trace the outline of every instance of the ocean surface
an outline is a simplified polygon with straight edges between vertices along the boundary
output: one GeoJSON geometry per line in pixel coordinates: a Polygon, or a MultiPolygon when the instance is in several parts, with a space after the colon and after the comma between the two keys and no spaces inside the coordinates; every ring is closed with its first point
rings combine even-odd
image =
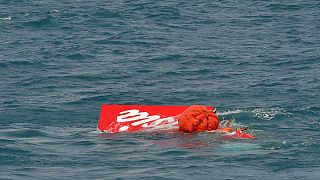
{"type": "Polygon", "coordinates": [[[56,1],[42,0],[0,0],[0,179],[213,179],[319,179],[320,169],[320,1],[264,0],[233,1],[229,0],[151,1],[63,0],[56,1]],[[203,104],[216,106],[221,118],[235,118],[238,124],[249,127],[249,131],[258,137],[253,140],[238,139],[222,140],[212,133],[200,133],[188,134],[164,132],[150,132],[107,134],[98,133],[96,129],[102,103],[126,104],[181,105],[203,104]]]}

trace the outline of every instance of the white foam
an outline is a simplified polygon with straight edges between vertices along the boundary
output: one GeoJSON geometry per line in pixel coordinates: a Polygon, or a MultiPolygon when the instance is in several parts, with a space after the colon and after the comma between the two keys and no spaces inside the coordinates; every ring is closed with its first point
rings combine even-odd
{"type": "Polygon", "coordinates": [[[11,16],[6,17],[0,18],[0,20],[8,21],[12,19],[11,16]]]}
{"type": "Polygon", "coordinates": [[[217,115],[225,115],[236,114],[244,111],[240,109],[236,109],[238,110],[229,111],[229,110],[225,112],[218,112],[217,115]]]}
{"type": "Polygon", "coordinates": [[[100,134],[104,132],[102,131],[101,131],[97,129],[98,130],[93,130],[88,133],[96,134],[100,134]]]}
{"type": "Polygon", "coordinates": [[[257,108],[259,109],[255,109],[252,111],[254,114],[254,116],[265,120],[272,120],[275,116],[279,114],[289,115],[292,114],[287,112],[283,109],[281,108],[257,108]]]}
{"type": "Polygon", "coordinates": [[[54,9],[49,12],[51,13],[55,13],[60,11],[56,9],[55,9],[54,9]]]}

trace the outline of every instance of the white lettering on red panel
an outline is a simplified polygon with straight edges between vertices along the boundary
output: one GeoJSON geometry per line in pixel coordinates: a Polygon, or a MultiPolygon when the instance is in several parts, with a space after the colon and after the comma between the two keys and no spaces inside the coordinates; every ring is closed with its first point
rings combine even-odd
{"type": "Polygon", "coordinates": [[[131,110],[121,111],[119,116],[117,116],[117,122],[121,123],[126,122],[132,122],[131,125],[134,126],[142,125],[142,127],[146,128],[163,126],[164,125],[173,125],[177,124],[177,123],[173,117],[168,117],[162,118],[158,115],[153,115],[151,116],[150,117],[148,112],[140,112],[139,110],[133,109],[131,110]]]}

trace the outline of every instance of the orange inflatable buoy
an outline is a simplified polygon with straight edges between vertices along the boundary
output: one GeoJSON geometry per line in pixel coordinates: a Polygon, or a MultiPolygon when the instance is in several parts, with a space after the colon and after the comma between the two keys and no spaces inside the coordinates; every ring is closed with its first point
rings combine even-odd
{"type": "Polygon", "coordinates": [[[188,108],[181,114],[178,116],[179,130],[180,130],[184,132],[194,132],[209,131],[218,129],[219,125],[219,121],[218,117],[213,111],[208,109],[207,106],[201,105],[193,105],[188,108]]]}

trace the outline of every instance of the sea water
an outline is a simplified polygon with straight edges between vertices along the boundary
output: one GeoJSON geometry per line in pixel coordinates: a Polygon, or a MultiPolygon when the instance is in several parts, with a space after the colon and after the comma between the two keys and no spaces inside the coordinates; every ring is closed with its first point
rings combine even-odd
{"type": "Polygon", "coordinates": [[[23,0],[0,0],[0,179],[197,179],[318,179],[320,172],[320,140],[319,136],[320,118],[320,2],[316,0],[302,1],[261,1],[231,1],[227,0],[211,1],[207,0],[197,1],[133,1],[79,0],[75,1],[23,0]],[[100,106],[104,103],[124,104],[181,105],[203,104],[216,106],[221,118],[235,118],[237,125],[249,126],[249,131],[258,137],[253,140],[236,139],[227,141],[211,133],[197,133],[193,134],[153,132],[102,134],[95,131],[100,112],[100,106]]]}

